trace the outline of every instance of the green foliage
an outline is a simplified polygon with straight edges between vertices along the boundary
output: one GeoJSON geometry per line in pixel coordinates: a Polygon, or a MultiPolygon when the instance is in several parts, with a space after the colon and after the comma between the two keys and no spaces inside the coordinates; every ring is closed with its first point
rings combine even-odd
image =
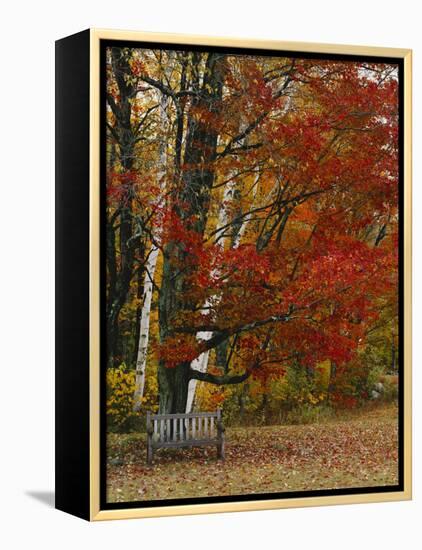
{"type": "MultiPolygon", "coordinates": [[[[325,377],[321,377],[319,369],[307,369],[298,363],[295,363],[287,368],[285,377],[281,389],[282,404],[284,409],[292,409],[300,405],[306,405],[315,406],[325,401],[327,396],[326,387],[324,383],[325,377]]],[[[318,368],[322,370],[323,366],[318,368]]]]}
{"type": "MultiPolygon", "coordinates": [[[[224,421],[227,426],[267,425],[280,423],[293,425],[320,423],[336,415],[336,410],[340,409],[360,407],[371,401],[371,391],[381,382],[384,388],[378,399],[383,402],[392,402],[398,399],[398,380],[396,376],[386,374],[387,369],[382,354],[377,355],[373,349],[368,352],[363,349],[354,361],[336,368],[328,361],[321,363],[314,369],[309,369],[298,363],[293,363],[287,367],[283,377],[275,376],[264,381],[260,379],[251,379],[244,383],[236,385],[220,386],[198,382],[195,400],[195,410],[214,410],[220,406],[223,411],[224,421]]],[[[144,429],[145,411],[149,410],[155,413],[158,409],[158,393],[156,367],[151,361],[147,376],[145,392],[140,413],[133,413],[133,394],[135,382],[135,371],[122,364],[117,368],[110,368],[107,372],[107,419],[109,430],[122,433],[144,429]]]]}
{"type": "Polygon", "coordinates": [[[394,375],[385,375],[380,378],[380,380],[383,385],[384,389],[382,395],[382,400],[386,402],[392,402],[397,400],[399,395],[399,391],[398,376],[394,375]]]}
{"type": "Polygon", "coordinates": [[[371,365],[369,365],[367,374],[366,383],[366,389],[369,395],[370,392],[378,382],[380,382],[383,376],[384,372],[384,367],[380,364],[375,362],[371,365]]]}
{"type": "Polygon", "coordinates": [[[330,403],[336,408],[350,408],[361,406],[372,398],[372,393],[378,383],[382,383],[383,389],[379,398],[384,401],[392,401],[398,398],[398,391],[397,376],[390,375],[392,367],[392,357],[391,344],[388,338],[390,334],[390,327],[387,331],[384,327],[381,333],[382,338],[374,341],[361,348],[356,356],[352,361],[337,368],[330,384],[330,403]]]}
{"type": "Polygon", "coordinates": [[[286,367],[284,376],[275,376],[266,380],[258,379],[250,379],[243,384],[222,387],[204,383],[198,384],[196,399],[196,410],[213,410],[218,407],[222,407],[226,426],[268,425],[280,423],[287,424],[302,424],[319,423],[336,415],[338,409],[352,409],[363,406],[372,402],[372,392],[378,383],[382,383],[384,388],[378,401],[391,402],[397,399],[398,393],[397,377],[385,374],[388,369],[385,363],[388,352],[383,345],[378,351],[375,347],[369,349],[363,348],[354,360],[338,367],[328,360],[320,363],[313,369],[307,368],[298,362],[292,363],[286,367]]]}
{"type": "Polygon", "coordinates": [[[327,404],[314,405],[307,403],[296,406],[286,413],[285,420],[286,424],[309,424],[320,423],[334,416],[334,410],[327,404]]]}

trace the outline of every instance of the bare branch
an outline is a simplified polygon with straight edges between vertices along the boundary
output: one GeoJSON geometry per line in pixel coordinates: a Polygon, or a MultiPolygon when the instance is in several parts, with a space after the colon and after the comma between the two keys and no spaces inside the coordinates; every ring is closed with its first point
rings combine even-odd
{"type": "Polygon", "coordinates": [[[245,371],[244,373],[236,375],[215,375],[208,372],[201,372],[190,368],[189,375],[190,379],[195,379],[201,381],[219,385],[237,384],[242,382],[247,379],[251,375],[252,371],[245,371]]]}

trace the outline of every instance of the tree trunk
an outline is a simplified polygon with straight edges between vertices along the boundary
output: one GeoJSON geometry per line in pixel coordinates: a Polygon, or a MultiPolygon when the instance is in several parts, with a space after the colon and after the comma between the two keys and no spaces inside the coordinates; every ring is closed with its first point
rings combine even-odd
{"type": "MultiPolygon", "coordinates": [[[[203,235],[208,215],[210,194],[214,181],[214,170],[213,163],[216,157],[218,131],[207,118],[199,119],[195,113],[199,110],[209,111],[211,121],[218,111],[222,95],[224,76],[224,62],[225,56],[220,53],[211,53],[207,55],[200,94],[194,96],[191,107],[192,116],[188,116],[185,144],[184,159],[185,168],[181,180],[181,187],[174,204],[174,210],[188,229],[203,235]]],[[[172,324],[185,310],[191,310],[193,305],[184,296],[185,281],[193,273],[189,269],[175,274],[176,265],[186,265],[186,252],[182,252],[178,242],[169,242],[164,249],[162,285],[160,290],[159,311],[160,339],[162,343],[172,334],[172,324]]],[[[185,412],[187,405],[190,363],[182,363],[174,367],[167,366],[164,361],[160,361],[158,373],[160,412],[185,412]]],[[[193,58],[197,64],[196,73],[201,65],[201,55],[195,53],[193,58]]],[[[198,77],[194,87],[200,86],[198,77]]]]}
{"type": "MultiPolygon", "coordinates": [[[[233,180],[228,182],[225,188],[223,198],[223,205],[219,213],[218,228],[224,228],[228,221],[228,212],[230,204],[233,199],[235,185],[233,180]]],[[[191,363],[191,368],[200,372],[206,372],[208,367],[209,351],[203,353],[191,363]]],[[[192,409],[196,390],[197,382],[196,378],[189,381],[188,393],[185,413],[190,413],[192,409]]],[[[203,340],[207,341],[211,338],[213,333],[210,331],[199,331],[195,337],[199,340],[203,340]]],[[[218,242],[221,249],[224,249],[226,243],[227,237],[222,237],[218,242]]],[[[206,312],[208,308],[215,299],[215,295],[212,299],[205,302],[203,312],[206,312]]],[[[214,273],[212,276],[218,275],[214,273]]]]}
{"type": "MultiPolygon", "coordinates": [[[[222,228],[224,235],[225,227],[229,221],[228,214],[231,204],[235,197],[236,192],[234,180],[230,180],[225,187],[223,199],[223,206],[220,210],[217,228],[222,228]]],[[[249,220],[250,216],[245,217],[235,233],[231,235],[231,242],[234,249],[238,247],[249,220]]],[[[202,354],[191,363],[191,369],[206,372],[208,367],[209,355],[209,351],[202,354]]],[[[186,408],[186,413],[190,413],[193,406],[197,383],[197,379],[192,379],[189,383],[188,397],[186,408]]],[[[226,341],[219,346],[217,351],[219,364],[225,364],[225,357],[228,347],[228,342],[226,341]]],[[[213,334],[211,331],[205,332],[197,332],[197,340],[210,340],[213,334]]],[[[224,250],[228,238],[228,234],[219,239],[220,246],[224,250]]],[[[216,299],[215,295],[211,300],[206,302],[204,306],[206,308],[216,299]]],[[[256,187],[259,177],[258,173],[254,186],[254,198],[256,193],[256,187]]]]}
{"type": "MultiPolygon", "coordinates": [[[[132,191],[130,190],[118,210],[120,219],[119,239],[120,243],[120,267],[119,271],[111,273],[107,317],[107,354],[109,366],[114,366],[122,362],[122,352],[119,334],[119,314],[127,298],[133,273],[134,259],[134,250],[140,239],[130,242],[133,236],[132,201],[132,191]]],[[[116,119],[115,134],[118,138],[119,154],[119,159],[124,173],[131,171],[133,166],[136,135],[131,123],[131,106],[130,99],[134,92],[133,85],[127,80],[127,76],[131,74],[129,59],[121,54],[120,48],[112,48],[112,65],[120,96],[118,103],[110,96],[108,100],[116,119]]],[[[108,254],[116,254],[114,229],[113,234],[109,234],[107,250],[108,254]]],[[[110,257],[108,264],[116,267],[118,263],[115,258],[110,257]]]]}
{"type": "MultiPolygon", "coordinates": [[[[157,261],[159,253],[157,246],[153,243],[146,263],[145,270],[143,302],[140,321],[138,347],[136,366],[136,371],[135,386],[133,404],[133,410],[138,413],[141,408],[142,400],[144,394],[146,371],[149,335],[152,298],[154,286],[153,284],[157,261]]],[[[158,185],[163,192],[165,188],[165,179],[167,171],[167,144],[165,139],[162,139],[160,144],[159,153],[159,169],[157,175],[158,185]]],[[[168,97],[162,94],[160,101],[159,117],[161,129],[165,128],[167,117],[166,111],[168,102],[168,97]]]]}
{"type": "Polygon", "coordinates": [[[245,410],[246,401],[249,391],[249,385],[248,383],[244,383],[239,396],[239,412],[240,422],[242,423],[244,422],[245,410]]]}
{"type": "Polygon", "coordinates": [[[118,273],[116,283],[114,294],[109,301],[110,305],[110,309],[107,313],[107,321],[108,337],[107,341],[108,361],[109,366],[115,366],[122,361],[122,353],[121,344],[119,336],[119,315],[122,308],[126,301],[133,273],[134,259],[134,248],[133,243],[128,246],[128,242],[132,235],[132,221],[130,212],[125,207],[120,216],[120,245],[121,267],[118,273]]]}
{"type": "Polygon", "coordinates": [[[140,410],[144,393],[146,368],[149,337],[150,319],[151,307],[153,291],[153,282],[159,250],[152,244],[152,249],[146,264],[146,269],[144,283],[143,303],[141,313],[139,332],[139,339],[136,366],[136,372],[133,410],[136,412],[140,410]]]}
{"type": "Polygon", "coordinates": [[[337,374],[337,366],[335,362],[331,361],[330,362],[330,373],[328,387],[328,394],[331,395],[334,390],[336,374],[337,374]]]}
{"type": "Polygon", "coordinates": [[[163,361],[160,361],[158,369],[159,395],[159,414],[165,414],[184,413],[186,409],[186,405],[188,393],[189,378],[190,362],[185,362],[180,364],[173,368],[167,367],[163,361]]]}

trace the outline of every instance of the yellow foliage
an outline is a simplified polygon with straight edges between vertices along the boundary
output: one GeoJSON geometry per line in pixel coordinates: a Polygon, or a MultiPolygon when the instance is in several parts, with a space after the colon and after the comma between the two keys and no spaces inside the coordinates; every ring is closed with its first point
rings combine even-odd
{"type": "Polygon", "coordinates": [[[121,425],[129,418],[134,416],[133,407],[133,397],[135,386],[135,370],[128,370],[123,363],[118,368],[109,368],[106,375],[107,389],[106,412],[107,416],[112,419],[112,422],[117,425],[121,425]]]}
{"type": "Polygon", "coordinates": [[[315,374],[315,380],[318,385],[325,390],[327,390],[330,382],[331,368],[331,363],[330,358],[316,365],[315,374]]]}
{"type": "Polygon", "coordinates": [[[158,408],[157,400],[158,386],[156,370],[151,367],[148,371],[144,395],[141,401],[141,409],[140,413],[133,411],[133,398],[135,387],[135,371],[127,368],[123,362],[119,367],[108,369],[106,377],[107,387],[106,414],[115,426],[121,426],[130,419],[145,414],[145,411],[157,412],[158,408]]]}
{"type": "Polygon", "coordinates": [[[298,404],[299,405],[305,404],[316,405],[326,400],[330,374],[331,364],[329,360],[319,363],[315,370],[314,379],[308,379],[304,372],[291,369],[288,371],[287,376],[280,380],[276,378],[272,380],[269,393],[272,399],[281,402],[288,403],[292,405],[298,404]]]}
{"type": "Polygon", "coordinates": [[[205,411],[215,411],[225,400],[231,396],[231,387],[217,386],[210,384],[199,382],[197,385],[195,395],[195,409],[205,411]]]}

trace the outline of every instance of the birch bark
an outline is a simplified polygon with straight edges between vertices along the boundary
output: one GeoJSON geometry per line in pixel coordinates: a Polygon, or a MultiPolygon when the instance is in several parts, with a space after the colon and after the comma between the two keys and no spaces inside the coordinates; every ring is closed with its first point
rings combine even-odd
{"type": "MultiPolygon", "coordinates": [[[[145,265],[145,269],[143,297],[143,303],[141,313],[139,337],[135,374],[135,387],[133,399],[133,408],[134,412],[139,412],[142,406],[142,400],[144,395],[150,324],[151,306],[154,287],[154,278],[159,252],[159,250],[153,242],[145,265]]],[[[167,158],[167,144],[165,138],[160,142],[159,155],[159,169],[157,175],[159,187],[164,191],[165,185],[167,158]]],[[[161,94],[159,112],[160,128],[165,128],[167,117],[166,111],[168,103],[168,96],[161,94]]]]}
{"type": "MultiPolygon", "coordinates": [[[[230,209],[230,205],[233,200],[235,191],[235,184],[234,180],[230,180],[225,188],[223,202],[223,208],[221,208],[218,223],[218,228],[224,228],[228,222],[228,216],[230,209]]],[[[207,371],[210,350],[203,353],[191,363],[191,369],[203,372],[207,371]]],[[[189,382],[186,409],[186,413],[191,413],[194,401],[197,384],[198,380],[192,378],[189,382]]],[[[237,248],[245,231],[250,216],[245,216],[241,225],[236,235],[233,240],[233,248],[237,248]]],[[[195,337],[199,340],[209,341],[213,334],[211,331],[199,331],[195,337]]],[[[218,297],[215,296],[205,302],[203,312],[206,312],[208,307],[213,303],[218,302],[218,297]]],[[[228,236],[224,236],[218,241],[222,249],[224,249],[227,241],[228,236]]],[[[255,180],[253,190],[253,198],[255,198],[259,176],[259,172],[255,180]]]]}

